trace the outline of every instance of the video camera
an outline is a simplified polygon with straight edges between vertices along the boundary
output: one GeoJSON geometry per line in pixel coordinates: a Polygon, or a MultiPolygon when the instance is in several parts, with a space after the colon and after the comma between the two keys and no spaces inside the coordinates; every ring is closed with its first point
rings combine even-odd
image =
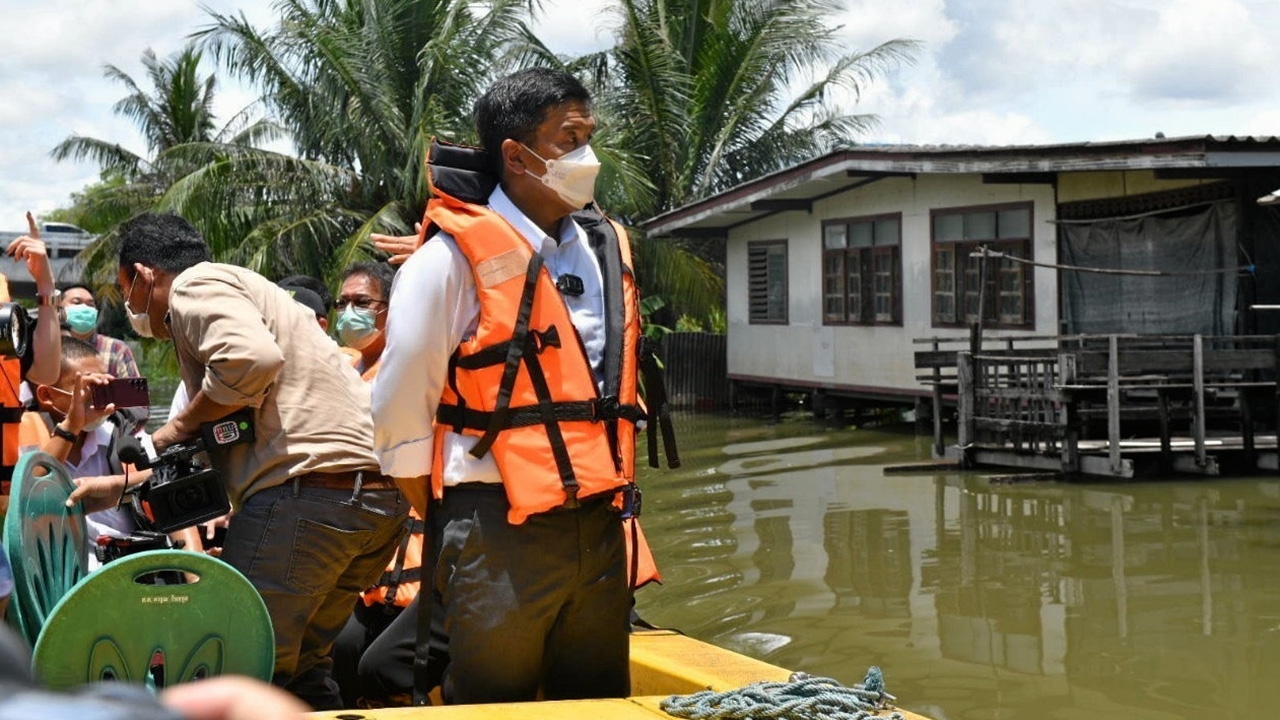
{"type": "Polygon", "coordinates": [[[30,341],[32,324],[29,314],[20,304],[13,302],[2,302],[0,306],[0,356],[12,359],[21,357],[25,355],[30,341]]]}
{"type": "Polygon", "coordinates": [[[254,438],[251,410],[244,409],[215,422],[201,426],[201,437],[168,447],[155,458],[149,457],[136,438],[128,435],[120,440],[117,456],[122,463],[129,463],[140,469],[151,469],[153,474],[148,481],[130,490],[132,511],[138,522],[154,532],[170,533],[225,515],[231,510],[224,482],[220,473],[196,458],[207,450],[252,442],[254,438]]]}

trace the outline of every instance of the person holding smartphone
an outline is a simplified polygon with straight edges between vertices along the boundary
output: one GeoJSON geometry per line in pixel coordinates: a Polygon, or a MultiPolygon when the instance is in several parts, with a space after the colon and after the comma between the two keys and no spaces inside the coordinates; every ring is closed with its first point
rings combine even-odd
{"type": "MultiPolygon", "coordinates": [[[[112,421],[117,409],[114,403],[95,402],[94,391],[113,387],[105,363],[95,347],[82,340],[68,336],[61,340],[62,360],[61,371],[57,381],[51,384],[36,384],[34,392],[35,410],[23,414],[20,430],[20,451],[25,452],[37,450],[47,453],[65,466],[73,479],[123,475],[123,469],[116,457],[115,449],[121,436],[132,433],[133,427],[124,428],[112,421]]],[[[116,506],[85,514],[89,570],[96,569],[99,565],[94,549],[99,537],[125,538],[139,529],[129,509],[116,506]]],[[[193,529],[171,534],[172,539],[182,541],[186,547],[199,549],[198,536],[193,529]]],[[[148,441],[144,434],[139,436],[145,445],[148,441]]]]}

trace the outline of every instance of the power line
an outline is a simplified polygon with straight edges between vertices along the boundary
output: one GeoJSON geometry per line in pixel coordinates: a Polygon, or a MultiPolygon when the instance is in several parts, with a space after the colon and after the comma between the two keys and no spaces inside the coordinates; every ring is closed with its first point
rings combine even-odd
{"type": "Polygon", "coordinates": [[[1134,270],[1092,267],[1040,262],[992,250],[984,246],[980,250],[969,253],[971,257],[983,257],[1009,260],[1021,264],[1058,270],[1111,275],[1125,275],[1155,277],[1197,276],[1217,274],[1247,272],[1251,274],[1256,272],[1256,265],[1251,265],[1195,271],[1174,271],[1134,270]]]}

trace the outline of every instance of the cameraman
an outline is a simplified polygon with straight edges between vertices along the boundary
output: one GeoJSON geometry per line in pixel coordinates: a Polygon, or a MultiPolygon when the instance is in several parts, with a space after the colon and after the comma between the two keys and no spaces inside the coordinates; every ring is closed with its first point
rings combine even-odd
{"type": "MultiPolygon", "coordinates": [[[[29,211],[26,216],[29,233],[12,241],[5,253],[16,262],[24,263],[35,282],[39,307],[46,311],[39,313],[32,341],[25,356],[21,358],[7,357],[0,359],[0,372],[3,376],[0,386],[0,520],[7,511],[10,480],[19,456],[19,426],[23,409],[20,390],[21,381],[28,380],[37,383],[53,383],[58,379],[60,362],[60,331],[57,309],[58,297],[45,243],[41,241],[39,227],[29,211]]],[[[11,301],[7,279],[0,274],[0,304],[11,301]]]]}
{"type": "MultiPolygon", "coordinates": [[[[220,557],[245,575],[261,593],[272,618],[276,641],[275,682],[321,710],[341,708],[337,687],[330,676],[332,644],[347,618],[358,593],[377,579],[397,544],[408,510],[392,480],[380,474],[373,452],[369,390],[317,323],[314,313],[293,300],[287,292],[254,272],[234,266],[210,262],[209,248],[194,227],[176,215],[144,214],[121,225],[118,281],[131,325],[141,336],[172,340],[190,404],[151,436],[158,451],[197,435],[202,425],[246,407],[253,409],[254,441],[209,452],[215,468],[222,472],[234,511],[220,557]]],[[[77,498],[102,496],[83,487],[77,498]]]]}

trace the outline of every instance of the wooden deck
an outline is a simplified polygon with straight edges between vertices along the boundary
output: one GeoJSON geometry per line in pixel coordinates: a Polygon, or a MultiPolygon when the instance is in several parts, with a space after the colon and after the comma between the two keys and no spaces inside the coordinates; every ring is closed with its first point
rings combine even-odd
{"type": "Polygon", "coordinates": [[[927,372],[918,378],[932,389],[934,412],[934,454],[972,466],[992,465],[1126,478],[1149,472],[1217,475],[1227,466],[1234,472],[1277,470],[1276,431],[1280,402],[1276,379],[1280,372],[1280,338],[1273,336],[1109,336],[1028,336],[975,339],[958,338],[917,340],[932,347],[916,353],[916,367],[927,372]],[[957,411],[957,444],[945,447],[942,430],[944,407],[953,397],[957,411]]]}

